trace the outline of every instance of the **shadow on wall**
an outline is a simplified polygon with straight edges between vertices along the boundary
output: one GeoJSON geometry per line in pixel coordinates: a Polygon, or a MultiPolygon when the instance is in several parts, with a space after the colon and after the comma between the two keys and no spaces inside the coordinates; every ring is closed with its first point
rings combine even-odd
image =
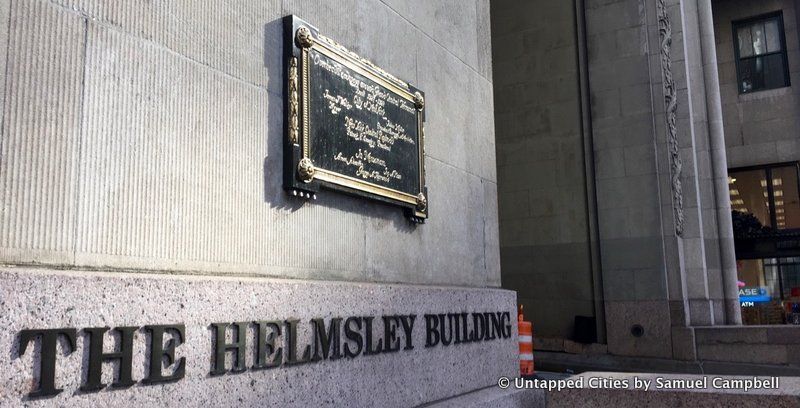
{"type": "Polygon", "coordinates": [[[268,76],[267,89],[280,89],[281,93],[274,98],[271,94],[268,106],[268,112],[266,132],[267,144],[267,154],[263,162],[264,182],[264,200],[273,208],[293,212],[302,207],[306,201],[297,199],[289,199],[282,188],[283,146],[283,86],[284,82],[282,64],[283,59],[282,22],[280,18],[267,23],[264,27],[264,65],[268,76]]]}

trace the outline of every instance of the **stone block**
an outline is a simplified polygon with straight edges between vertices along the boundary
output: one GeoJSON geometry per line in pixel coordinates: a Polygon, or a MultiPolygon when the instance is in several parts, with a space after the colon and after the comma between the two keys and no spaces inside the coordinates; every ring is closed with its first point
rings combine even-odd
{"type": "MultiPolygon", "coordinates": [[[[323,0],[282,0],[282,13],[287,14],[293,14],[303,19],[316,27],[325,35],[345,46],[353,47],[356,53],[355,46],[359,42],[360,30],[364,29],[363,22],[354,21],[353,15],[358,12],[361,1],[357,0],[344,0],[336,3],[323,0]]],[[[378,2],[369,0],[372,4],[378,2]]]]}
{"type": "Polygon", "coordinates": [[[267,87],[273,93],[282,93],[282,26],[279,20],[282,16],[281,1],[252,2],[245,0],[235,0],[222,4],[214,1],[204,0],[200,2],[99,2],[91,0],[54,0],[91,18],[95,23],[128,33],[140,41],[155,43],[187,58],[241,80],[262,87],[267,87]]]}
{"type": "MultiPolygon", "coordinates": [[[[786,140],[797,140],[793,135],[800,127],[800,115],[794,117],[781,117],[769,120],[749,122],[745,120],[741,126],[741,132],[744,145],[768,142],[776,142],[786,140]]],[[[796,105],[800,108],[800,103],[796,105]]]]}
{"type": "Polygon", "coordinates": [[[503,195],[504,199],[499,202],[499,217],[503,220],[514,220],[526,218],[530,215],[528,198],[529,192],[528,190],[520,190],[518,191],[505,192],[503,195]]]}
{"type": "Polygon", "coordinates": [[[85,30],[85,19],[51,3],[38,1],[3,2],[0,6],[0,42],[4,74],[3,85],[2,142],[0,148],[0,256],[4,262],[42,262],[71,263],[75,242],[76,197],[80,194],[78,183],[80,175],[77,165],[81,130],[81,115],[85,30]]]}
{"type": "MultiPolygon", "coordinates": [[[[506,311],[515,316],[515,293],[506,290],[421,286],[323,282],[253,278],[226,278],[75,271],[64,272],[7,268],[0,272],[0,293],[4,293],[0,345],[5,351],[0,357],[0,406],[18,406],[28,404],[83,406],[147,406],[202,403],[216,406],[238,404],[249,406],[326,405],[363,407],[386,406],[415,406],[495,385],[498,377],[518,374],[518,349],[516,325],[512,324],[511,338],[426,348],[424,313],[506,311]],[[185,358],[185,378],[171,384],[135,385],[129,388],[84,393],[78,389],[86,374],[87,335],[79,331],[74,352],[56,359],[56,385],[65,391],[48,399],[29,400],[27,396],[39,374],[33,367],[39,346],[31,346],[20,356],[18,332],[23,329],[111,327],[185,323],[185,336],[176,349],[175,358],[185,358]],[[245,363],[248,371],[215,376],[208,374],[214,361],[211,323],[298,318],[298,346],[313,342],[309,319],[357,316],[376,316],[373,341],[384,338],[380,316],[395,314],[417,314],[412,334],[413,349],[274,368],[269,370],[252,370],[255,341],[253,330],[247,332],[245,363]],[[374,392],[388,387],[393,392],[374,392]]],[[[144,378],[149,349],[144,329],[134,332],[133,379],[138,382],[144,378]]],[[[103,382],[110,382],[114,365],[105,364],[103,382]]],[[[277,343],[284,346],[286,330],[277,343]]],[[[227,367],[233,365],[229,353],[227,367]]]]}
{"type": "Polygon", "coordinates": [[[596,56],[599,58],[603,58],[608,55],[617,55],[618,52],[617,47],[618,44],[617,39],[617,32],[611,31],[613,32],[606,32],[594,33],[591,35],[587,36],[587,49],[590,54],[596,56]]]}
{"type": "Polygon", "coordinates": [[[630,207],[648,205],[653,205],[658,203],[658,189],[654,175],[641,175],[610,179],[602,179],[597,181],[597,198],[598,208],[609,208],[630,207]]]}
{"type": "Polygon", "coordinates": [[[764,142],[766,143],[749,144],[741,146],[730,147],[726,149],[728,168],[734,168],[773,163],[775,159],[778,155],[775,142],[764,142]]]}
{"type": "Polygon", "coordinates": [[[630,224],[629,237],[644,237],[653,236],[657,234],[662,230],[662,226],[660,220],[661,213],[659,208],[655,206],[641,206],[639,207],[633,207],[628,209],[628,217],[630,224]]]}
{"type": "Polygon", "coordinates": [[[548,189],[556,187],[557,167],[558,163],[554,160],[546,160],[527,163],[523,165],[506,166],[498,168],[499,175],[498,180],[498,184],[501,191],[510,191],[548,189]]]}
{"type": "Polygon", "coordinates": [[[765,344],[769,341],[767,328],[763,327],[755,327],[741,326],[739,327],[707,327],[695,329],[696,340],[698,345],[738,344],[742,345],[747,344],[765,344]]]}
{"type": "MultiPolygon", "coordinates": [[[[11,1],[0,3],[0,72],[8,72],[6,71],[8,56],[8,44],[9,44],[11,5],[11,1]]],[[[6,81],[0,81],[0,100],[5,101],[5,93],[6,81]]],[[[3,109],[0,109],[0,121],[2,121],[3,113],[3,109]]]]}
{"type": "Polygon", "coordinates": [[[608,89],[610,90],[592,93],[591,101],[592,117],[597,119],[608,118],[615,118],[621,116],[621,106],[619,93],[619,89],[608,89]]]}
{"type": "MultiPolygon", "coordinates": [[[[591,315],[591,302],[562,299],[558,300],[552,299],[542,299],[526,298],[520,297],[518,300],[520,304],[524,305],[525,315],[525,320],[533,322],[534,338],[541,336],[547,337],[570,338],[573,336],[574,328],[574,319],[575,315],[591,315]],[[561,307],[555,309],[547,306],[552,304],[557,301],[561,307]]],[[[538,290],[546,290],[543,287],[538,290]]],[[[533,350],[537,350],[535,346],[533,350]]]]}
{"type": "Polygon", "coordinates": [[[742,97],[742,125],[750,124],[784,118],[791,118],[795,116],[798,103],[798,99],[785,88],[784,88],[751,93],[742,97]]]}
{"type": "MultiPolygon", "coordinates": [[[[708,326],[714,324],[713,308],[713,304],[707,297],[707,292],[702,298],[696,299],[689,299],[688,304],[689,308],[690,322],[693,326],[708,326]]],[[[688,271],[698,276],[706,271],[688,271]]]]}
{"type": "Polygon", "coordinates": [[[484,251],[484,260],[486,272],[486,286],[499,287],[501,284],[501,264],[499,244],[499,231],[498,200],[497,185],[487,181],[482,181],[484,189],[484,251]]]}
{"type": "Polygon", "coordinates": [[[460,169],[472,170],[472,165],[468,166],[468,147],[466,141],[476,139],[475,117],[472,107],[472,75],[476,75],[469,68],[431,39],[420,34],[417,39],[418,43],[418,87],[425,91],[426,105],[426,121],[425,132],[426,154],[460,169]]]}
{"type": "Polygon", "coordinates": [[[472,286],[499,286],[498,238],[496,214],[494,218],[494,227],[486,211],[497,211],[496,199],[487,196],[492,188],[483,185],[480,179],[433,159],[426,162],[429,191],[429,205],[432,216],[422,225],[412,226],[397,209],[380,204],[370,204],[365,236],[363,243],[366,262],[367,280],[386,282],[405,282],[451,284],[455,283],[472,286]],[[491,232],[496,232],[486,241],[484,235],[491,232]],[[487,264],[487,254],[492,257],[491,264],[487,264]],[[493,208],[484,208],[488,204],[493,208]]]}
{"type": "Polygon", "coordinates": [[[523,243],[530,245],[561,244],[566,242],[562,238],[561,230],[562,228],[560,217],[545,216],[541,217],[532,217],[525,220],[522,224],[522,228],[525,233],[523,243]],[[538,233],[532,234],[530,231],[535,231],[538,233]]]}
{"type": "MultiPolygon", "coordinates": [[[[417,66],[418,62],[417,45],[419,33],[412,23],[401,17],[381,1],[358,1],[354,23],[356,27],[350,24],[348,30],[357,33],[356,42],[350,45],[361,56],[368,59],[397,77],[410,82],[414,85],[418,84],[417,66]]],[[[327,15],[323,15],[319,16],[327,20],[329,24],[338,24],[327,15]]],[[[299,3],[308,3],[304,1],[299,3]]]]}
{"type": "MultiPolygon", "coordinates": [[[[537,7],[549,3],[544,1],[529,2],[523,3],[507,0],[491,1],[492,35],[492,39],[495,44],[497,39],[506,38],[515,36],[524,31],[530,30],[531,21],[538,20],[537,15],[537,7]]],[[[395,3],[403,2],[408,4],[412,2],[405,0],[395,1],[395,3]]]]}
{"type": "Polygon", "coordinates": [[[476,70],[486,79],[491,82],[492,80],[492,63],[493,59],[492,46],[492,35],[490,0],[476,0],[477,46],[477,63],[476,70]]]}
{"type": "Polygon", "coordinates": [[[628,208],[608,208],[604,209],[598,210],[598,219],[603,221],[602,222],[599,227],[599,234],[601,239],[622,239],[629,238],[633,234],[631,230],[632,226],[628,208]]]}
{"type": "Polygon", "coordinates": [[[555,215],[560,212],[558,206],[558,198],[554,197],[556,193],[555,189],[537,189],[533,190],[529,190],[530,197],[528,198],[530,217],[545,217],[555,215]]]}
{"type": "Polygon", "coordinates": [[[634,285],[635,295],[637,300],[656,300],[665,299],[667,296],[667,291],[666,278],[663,273],[663,269],[643,269],[633,271],[634,279],[634,285]]]}
{"type": "MultiPolygon", "coordinates": [[[[704,259],[705,261],[703,242],[702,238],[693,238],[689,239],[685,239],[683,251],[684,255],[684,261],[687,267],[702,268],[704,267],[704,259]]],[[[690,281],[686,284],[690,286],[704,287],[705,278],[703,273],[701,272],[702,280],[690,281]]],[[[705,289],[697,289],[701,291],[705,289]]]]}
{"type": "Polygon", "coordinates": [[[706,360],[747,363],[770,364],[775,364],[777,365],[786,364],[788,360],[787,345],[757,344],[698,344],[697,349],[697,355],[700,360],[706,360]]]}
{"type": "Polygon", "coordinates": [[[93,23],[88,33],[84,126],[86,130],[81,151],[81,184],[84,188],[78,200],[76,263],[85,265],[180,270],[201,270],[219,273],[234,271],[264,274],[268,265],[285,276],[364,279],[364,202],[328,192],[321,193],[317,201],[304,204],[287,196],[282,189],[282,101],[262,89],[227,76],[156,46],[93,23]],[[144,69],[124,63],[131,60],[140,61],[144,69]]]}
{"type": "Polygon", "coordinates": [[[386,212],[386,205],[372,204],[369,206],[372,217],[366,223],[366,231],[364,240],[366,261],[366,276],[368,280],[380,282],[413,282],[422,280],[421,275],[426,269],[428,260],[424,256],[423,234],[430,233],[429,225],[412,226],[400,211],[386,212]],[[392,256],[396,253],[403,256],[392,256]]]}
{"type": "Polygon", "coordinates": [[[606,302],[611,301],[632,301],[636,299],[635,286],[635,271],[630,269],[610,269],[604,266],[603,269],[603,285],[604,298],[606,302]]]}
{"type": "Polygon", "coordinates": [[[480,65],[478,55],[479,44],[484,44],[485,39],[478,38],[478,30],[476,29],[478,21],[478,6],[475,0],[465,2],[457,0],[447,0],[421,3],[407,0],[391,0],[386,2],[392,9],[412,23],[428,38],[445,48],[453,55],[465,63],[474,70],[479,70],[480,65]]]}
{"type": "Polygon", "coordinates": [[[796,161],[800,160],[800,140],[784,140],[776,142],[776,148],[778,155],[778,162],[792,161],[796,161]]]}
{"type": "Polygon", "coordinates": [[[624,159],[625,175],[632,176],[656,173],[656,163],[655,152],[652,143],[648,145],[627,146],[624,150],[624,159]]]}
{"type": "Polygon", "coordinates": [[[638,55],[646,55],[648,51],[647,36],[647,26],[639,26],[630,28],[618,30],[615,34],[617,46],[618,55],[622,57],[638,55]]]}
{"type": "Polygon", "coordinates": [[[648,60],[648,56],[635,56],[603,61],[594,61],[590,56],[590,63],[589,74],[593,92],[613,89],[631,85],[648,84],[650,80],[648,60]]]}
{"type": "MultiPolygon", "coordinates": [[[[792,407],[797,405],[797,396],[800,385],[795,378],[786,377],[780,378],[779,389],[750,389],[746,391],[742,388],[719,389],[712,386],[712,376],[700,375],[633,373],[587,372],[570,378],[576,380],[582,377],[584,381],[584,387],[566,389],[558,392],[547,392],[547,407],[572,407],[576,406],[593,407],[613,406],[618,407],[662,406],[666,407],[689,406],[695,407],[716,406],[758,407],[766,405],[772,407],[792,407]],[[628,387],[607,387],[597,388],[588,386],[590,378],[603,378],[615,381],[627,381],[628,387]],[[676,386],[682,381],[688,386],[671,388],[656,388],[657,378],[675,380],[676,386]],[[704,378],[708,381],[707,388],[693,389],[688,385],[704,378]],[[649,390],[634,387],[635,379],[648,382],[652,385],[649,390]]],[[[752,377],[737,376],[725,376],[724,380],[752,380],[752,377]]]]}
{"type": "MultiPolygon", "coordinates": [[[[495,144],[495,122],[492,83],[479,75],[469,74],[471,83],[470,88],[472,130],[464,134],[464,139],[460,141],[466,146],[466,161],[464,169],[490,182],[497,182],[497,162],[495,144]]],[[[431,137],[438,137],[434,133],[431,137]]]]}
{"type": "Polygon", "coordinates": [[[498,408],[523,408],[546,407],[547,391],[539,389],[515,389],[511,388],[503,390],[498,387],[490,387],[485,389],[481,390],[429,405],[432,408],[478,408],[490,406],[498,408]]]}
{"type": "MultiPolygon", "coordinates": [[[[462,285],[481,286],[486,285],[484,223],[485,209],[484,187],[480,179],[463,171],[433,159],[428,159],[427,166],[430,211],[432,215],[425,224],[422,239],[423,245],[422,256],[426,261],[426,268],[418,273],[423,276],[426,282],[444,284],[452,284],[456,282],[462,285]]],[[[403,255],[395,255],[401,259],[403,255]]]]}
{"type": "Polygon", "coordinates": [[[792,325],[785,326],[779,326],[769,327],[765,328],[767,339],[766,343],[771,344],[786,344],[795,346],[800,345],[800,327],[792,325]]]}
{"type": "Polygon", "coordinates": [[[667,301],[638,301],[634,302],[616,301],[607,301],[605,307],[605,313],[607,325],[608,349],[610,354],[625,356],[658,357],[667,358],[671,357],[672,351],[669,307],[667,301]],[[632,336],[631,327],[636,324],[641,325],[644,331],[641,337],[632,336]]]}
{"type": "Polygon", "coordinates": [[[620,94],[621,114],[624,116],[632,116],[651,112],[653,105],[651,105],[652,98],[650,84],[639,84],[637,85],[627,86],[620,89],[620,94]]]}
{"type": "Polygon", "coordinates": [[[609,118],[603,119],[593,122],[594,142],[594,149],[598,150],[616,147],[622,147],[630,145],[639,145],[647,143],[652,143],[655,131],[653,128],[653,118],[648,116],[625,118],[609,118]]]}
{"type": "MultiPolygon", "coordinates": [[[[735,62],[731,61],[732,62],[721,62],[719,65],[719,76],[720,84],[731,84],[736,85],[738,82],[735,62]]],[[[730,99],[724,99],[722,103],[732,102],[737,99],[732,98],[730,99]]],[[[737,88],[737,97],[738,99],[738,85],[737,88]]]]}
{"type": "Polygon", "coordinates": [[[645,24],[646,20],[644,14],[644,9],[637,3],[633,1],[620,1],[601,5],[597,7],[587,7],[586,14],[587,31],[594,33],[615,31],[619,29],[628,28],[645,24]]]}
{"type": "Polygon", "coordinates": [[[578,343],[571,340],[564,340],[564,352],[572,354],[597,355],[602,355],[607,354],[607,345],[603,344],[599,344],[595,343],[587,344],[578,343]]]}
{"type": "Polygon", "coordinates": [[[555,351],[560,352],[564,351],[565,347],[565,340],[562,338],[555,338],[539,336],[534,336],[533,341],[534,346],[534,350],[545,351],[555,351]]]}

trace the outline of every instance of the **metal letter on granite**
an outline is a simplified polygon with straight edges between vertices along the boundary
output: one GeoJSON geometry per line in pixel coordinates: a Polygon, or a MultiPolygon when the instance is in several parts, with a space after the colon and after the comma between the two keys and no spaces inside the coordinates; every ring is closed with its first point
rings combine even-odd
{"type": "Polygon", "coordinates": [[[380,201],[402,207],[410,221],[421,223],[428,217],[429,202],[425,180],[423,127],[425,118],[424,93],[321,34],[310,24],[294,16],[287,16],[284,20],[287,78],[287,84],[284,162],[284,186],[289,194],[303,198],[314,198],[323,188],[380,201]]]}
{"type": "MultiPolygon", "coordinates": [[[[214,361],[209,376],[216,376],[266,369],[316,363],[325,360],[350,360],[356,357],[415,350],[414,333],[417,315],[412,313],[375,316],[363,315],[330,318],[314,317],[308,320],[309,325],[296,318],[214,323],[209,325],[213,340],[206,338],[212,350],[210,361],[214,361]],[[310,343],[303,343],[297,328],[302,324],[311,329],[310,343]],[[229,327],[232,334],[231,342],[226,339],[229,327]],[[254,362],[250,367],[246,363],[246,359],[254,362]]],[[[137,384],[148,385],[181,381],[186,377],[187,357],[176,358],[176,349],[186,342],[186,325],[181,324],[147,325],[142,328],[149,336],[140,336],[139,341],[149,337],[149,346],[142,345],[149,355],[144,368],[150,373],[139,381],[132,378],[133,348],[139,326],[85,328],[81,331],[87,335],[82,360],[88,364],[82,371],[87,373],[80,388],[84,395],[101,391],[108,386],[102,382],[105,361],[118,361],[117,372],[112,388],[128,388],[137,384]],[[118,351],[104,352],[103,336],[108,331],[119,332],[118,351]],[[169,333],[169,339],[165,342],[165,333],[169,333]]],[[[425,348],[457,346],[469,343],[483,343],[496,340],[512,340],[512,312],[502,310],[424,314],[425,328],[425,348]]],[[[18,343],[19,356],[24,355],[30,343],[38,342],[39,347],[31,347],[38,356],[34,357],[34,365],[38,359],[38,378],[32,382],[28,398],[53,397],[64,390],[56,387],[56,363],[59,339],[65,340],[63,352],[69,355],[75,348],[78,328],[24,329],[19,332],[18,343]]],[[[36,377],[37,370],[33,369],[32,374],[36,377]]],[[[464,350],[473,353],[475,348],[464,350]]]]}
{"type": "Polygon", "coordinates": [[[676,234],[682,236],[684,229],[683,199],[681,179],[682,171],[682,166],[677,135],[676,117],[677,105],[676,89],[672,73],[671,56],[670,52],[672,37],[671,25],[665,0],[657,0],[658,23],[660,42],[660,54],[665,102],[665,117],[670,161],[672,200],[676,234]]]}

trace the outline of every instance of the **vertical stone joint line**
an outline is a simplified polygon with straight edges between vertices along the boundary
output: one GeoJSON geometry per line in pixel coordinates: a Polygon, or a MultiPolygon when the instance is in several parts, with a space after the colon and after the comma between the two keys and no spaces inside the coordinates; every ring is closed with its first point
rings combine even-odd
{"type": "Polygon", "coordinates": [[[676,235],[682,236],[684,231],[683,197],[681,180],[682,172],[682,166],[677,135],[676,117],[677,107],[677,94],[674,80],[672,75],[671,56],[670,52],[672,37],[671,24],[665,0],[657,0],[657,12],[660,43],[660,56],[665,104],[665,116],[667,136],[667,140],[670,162],[672,202],[676,235]]]}

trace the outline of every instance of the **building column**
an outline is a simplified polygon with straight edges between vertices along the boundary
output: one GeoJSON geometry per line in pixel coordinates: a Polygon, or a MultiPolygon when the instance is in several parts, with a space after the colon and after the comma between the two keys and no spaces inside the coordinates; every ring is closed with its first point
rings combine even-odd
{"type": "Polygon", "coordinates": [[[711,0],[688,0],[697,2],[698,23],[700,32],[700,40],[704,78],[710,156],[712,163],[714,192],[716,203],[716,211],[725,307],[725,323],[731,325],[738,325],[742,324],[737,284],[738,277],[736,263],[729,192],[727,178],[727,165],[717,61],[711,0]]]}

